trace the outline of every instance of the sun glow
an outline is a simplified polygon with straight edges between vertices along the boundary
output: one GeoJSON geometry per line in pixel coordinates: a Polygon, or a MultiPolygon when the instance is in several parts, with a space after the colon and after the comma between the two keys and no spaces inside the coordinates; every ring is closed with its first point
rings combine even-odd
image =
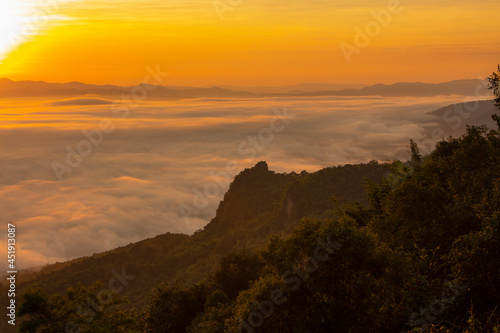
{"type": "Polygon", "coordinates": [[[29,14],[30,4],[24,1],[12,0],[2,0],[0,3],[0,29],[1,33],[0,38],[0,63],[6,55],[23,41],[23,37],[26,33],[23,29],[24,25],[30,20],[26,18],[29,14]]]}
{"type": "Polygon", "coordinates": [[[158,65],[169,70],[177,85],[201,86],[214,84],[223,85],[285,85],[304,82],[389,83],[409,80],[428,82],[438,82],[489,74],[491,64],[497,64],[500,45],[497,41],[498,21],[496,16],[500,8],[499,0],[483,0],[489,6],[478,6],[473,0],[462,0],[459,7],[454,0],[430,1],[427,6],[406,1],[402,12],[394,16],[390,23],[364,47],[351,56],[353,63],[349,65],[339,45],[343,43],[354,45],[358,35],[356,31],[377,22],[372,13],[384,13],[388,4],[380,0],[362,0],[363,6],[349,0],[324,1],[314,0],[307,4],[282,0],[269,1],[259,0],[247,2],[227,11],[222,21],[211,1],[149,0],[0,0],[0,76],[15,80],[40,80],[54,82],[76,81],[106,84],[133,85],[143,80],[145,68],[158,65]],[[286,9],[277,16],[278,8],[286,9]]]}

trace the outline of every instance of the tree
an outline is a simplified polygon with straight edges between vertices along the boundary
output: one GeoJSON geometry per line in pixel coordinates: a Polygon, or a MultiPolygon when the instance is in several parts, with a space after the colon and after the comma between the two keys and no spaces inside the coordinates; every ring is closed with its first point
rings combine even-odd
{"type": "Polygon", "coordinates": [[[174,285],[164,284],[155,290],[147,311],[145,317],[145,331],[157,333],[167,332],[176,333],[184,333],[197,314],[202,312],[207,298],[208,290],[207,286],[203,284],[195,285],[188,289],[182,289],[174,285]]]}
{"type": "Polygon", "coordinates": [[[468,234],[460,237],[454,242],[450,257],[454,274],[458,278],[462,284],[466,284],[470,288],[472,301],[476,306],[477,310],[484,310],[492,309],[500,303],[500,209],[497,205],[497,213],[485,220],[480,231],[468,234]]]}
{"type": "Polygon", "coordinates": [[[500,177],[500,131],[490,130],[483,126],[468,126],[466,134],[459,138],[450,138],[437,144],[435,150],[416,167],[411,175],[402,181],[399,186],[391,189],[383,188],[377,191],[378,215],[372,218],[370,226],[383,240],[395,248],[400,246],[407,252],[422,250],[433,252],[435,268],[441,268],[441,256],[448,253],[456,238],[481,229],[482,217],[491,213],[492,203],[491,199],[494,195],[496,183],[500,177]]]}
{"type": "Polygon", "coordinates": [[[490,83],[490,89],[493,89],[495,97],[495,101],[497,108],[500,108],[500,63],[498,66],[498,70],[497,72],[493,72],[491,76],[488,79],[490,83]]]}
{"type": "Polygon", "coordinates": [[[225,322],[231,315],[233,306],[225,293],[219,290],[215,290],[208,296],[203,313],[199,313],[185,332],[192,333],[225,333],[225,322]]]}
{"type": "Polygon", "coordinates": [[[411,278],[405,275],[409,270],[405,265],[404,257],[400,257],[394,252],[379,244],[375,236],[365,229],[350,221],[304,219],[299,227],[295,229],[289,237],[280,238],[276,237],[272,238],[262,254],[266,267],[260,278],[246,290],[240,293],[237,299],[233,316],[226,322],[227,332],[310,332],[389,331],[400,325],[406,319],[402,314],[404,309],[402,288],[411,278]]]}
{"type": "Polygon", "coordinates": [[[27,290],[21,297],[21,303],[18,316],[26,318],[19,327],[21,332],[53,333],[68,332],[94,333],[115,332],[141,332],[137,318],[132,312],[120,310],[113,306],[127,302],[124,298],[103,289],[101,283],[97,282],[88,288],[79,284],[76,288],[68,288],[66,296],[48,295],[38,288],[27,290]]]}
{"type": "Polygon", "coordinates": [[[256,253],[249,251],[241,251],[239,252],[231,253],[221,258],[220,263],[220,267],[210,278],[212,288],[216,290],[220,290],[226,294],[229,299],[234,299],[238,296],[239,292],[248,288],[251,282],[257,280],[262,269],[263,265],[256,253]]]}

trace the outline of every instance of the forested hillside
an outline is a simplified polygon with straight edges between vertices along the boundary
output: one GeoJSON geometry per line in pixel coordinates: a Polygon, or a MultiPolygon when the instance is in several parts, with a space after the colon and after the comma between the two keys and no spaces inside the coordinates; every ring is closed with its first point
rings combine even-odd
{"type": "Polygon", "coordinates": [[[385,174],[389,172],[389,165],[373,162],[368,164],[343,166],[327,168],[314,173],[303,173],[280,174],[269,170],[266,162],[260,162],[252,168],[244,170],[235,178],[220,204],[215,218],[203,229],[191,236],[176,234],[167,234],[88,257],[44,267],[39,273],[27,272],[19,286],[22,290],[39,287],[46,293],[64,295],[68,287],[76,287],[78,283],[88,287],[98,280],[105,285],[123,270],[127,276],[134,277],[122,291],[120,296],[126,296],[129,302],[120,307],[143,309],[147,308],[150,292],[162,282],[170,282],[185,287],[201,282],[218,269],[221,256],[240,250],[258,249],[266,244],[271,234],[285,235],[290,233],[303,216],[318,217],[323,215],[334,216],[337,205],[351,203],[355,200],[368,204],[368,194],[366,190],[367,179],[380,184],[385,174]],[[314,200],[315,205],[306,205],[314,200]]]}

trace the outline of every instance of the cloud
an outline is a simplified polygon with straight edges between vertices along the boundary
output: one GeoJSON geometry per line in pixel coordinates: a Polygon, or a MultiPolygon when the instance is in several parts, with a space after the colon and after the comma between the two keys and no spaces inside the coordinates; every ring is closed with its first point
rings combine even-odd
{"type": "MultiPolygon", "coordinates": [[[[207,197],[207,205],[187,222],[178,210],[181,204],[192,206],[196,193],[203,192],[206,185],[214,182],[213,174],[224,172],[229,161],[237,162],[239,171],[262,160],[268,161],[270,168],[278,172],[313,171],[332,165],[366,162],[371,160],[388,161],[407,158],[410,137],[423,144],[441,139],[432,137],[433,130],[442,128],[445,138],[448,133],[459,134],[469,119],[480,124],[491,112],[491,105],[481,107],[456,127],[458,116],[467,114],[462,109],[444,119],[445,109],[437,113],[428,112],[453,103],[462,102],[458,97],[417,98],[341,97],[306,98],[208,99],[140,102],[124,120],[108,106],[77,102],[55,107],[46,101],[5,102],[0,118],[0,154],[2,161],[0,172],[0,208],[4,222],[16,224],[19,248],[18,263],[20,268],[65,260],[107,250],[165,232],[192,233],[201,228],[213,218],[218,204],[227,189],[227,182],[207,197]],[[68,150],[77,150],[85,146],[89,133],[94,133],[90,154],[83,156],[81,164],[64,174],[63,181],[59,183],[52,167],[53,162],[67,164],[68,150]],[[273,133],[272,140],[259,140],[275,115],[273,109],[282,111],[284,106],[292,117],[281,132],[273,133]],[[110,133],[96,134],[102,119],[108,119],[116,129],[110,133]]],[[[0,239],[0,246],[5,249],[6,237],[0,239]]]]}

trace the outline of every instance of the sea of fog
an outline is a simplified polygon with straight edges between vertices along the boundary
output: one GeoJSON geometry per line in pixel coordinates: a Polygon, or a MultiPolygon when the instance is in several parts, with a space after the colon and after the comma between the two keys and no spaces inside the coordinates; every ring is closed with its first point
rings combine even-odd
{"type": "MultiPolygon", "coordinates": [[[[463,96],[430,98],[335,97],[309,98],[197,99],[173,101],[145,101],[130,105],[116,105],[107,101],[87,98],[61,101],[48,101],[37,99],[18,101],[0,100],[0,208],[2,221],[17,225],[17,262],[19,268],[56,262],[107,250],[165,232],[190,233],[202,228],[214,217],[216,208],[228,186],[229,177],[264,160],[275,172],[314,171],[328,166],[367,162],[371,160],[388,161],[407,158],[410,137],[427,146],[437,138],[429,138],[430,130],[441,127],[443,120],[426,113],[446,105],[464,101],[463,96]]],[[[6,248],[6,236],[0,240],[2,250],[6,248]]]]}

